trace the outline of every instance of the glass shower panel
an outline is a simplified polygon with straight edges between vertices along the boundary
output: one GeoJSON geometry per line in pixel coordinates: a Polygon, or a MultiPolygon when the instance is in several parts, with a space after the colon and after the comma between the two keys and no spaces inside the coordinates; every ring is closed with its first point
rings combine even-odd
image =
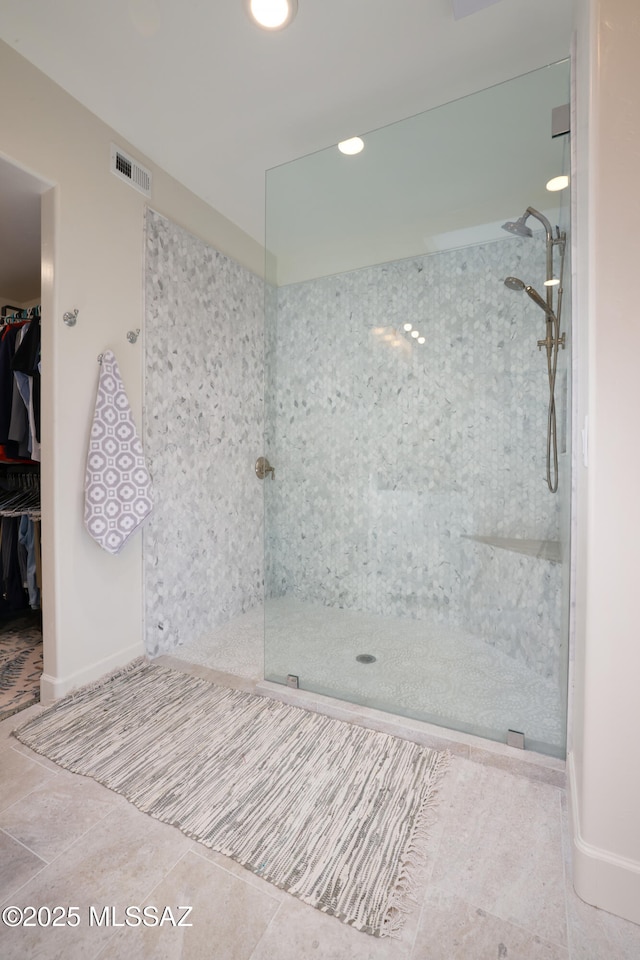
{"type": "MultiPolygon", "coordinates": [[[[526,748],[565,756],[568,612],[569,448],[569,351],[559,351],[555,401],[560,442],[560,481],[557,494],[547,489],[545,464],[549,393],[545,352],[537,344],[545,336],[547,315],[530,293],[505,286],[506,277],[516,277],[546,297],[545,233],[536,217],[527,221],[533,236],[514,236],[501,228],[531,207],[566,230],[568,192],[548,193],[545,182],[568,170],[567,136],[551,138],[551,112],[569,98],[569,63],[559,63],[368,134],[362,154],[349,158],[333,147],[267,172],[266,417],[265,453],[275,471],[265,479],[265,678],[333,696],[504,742],[510,730],[524,734],[526,748]]],[[[567,291],[560,326],[569,335],[567,291]]]]}

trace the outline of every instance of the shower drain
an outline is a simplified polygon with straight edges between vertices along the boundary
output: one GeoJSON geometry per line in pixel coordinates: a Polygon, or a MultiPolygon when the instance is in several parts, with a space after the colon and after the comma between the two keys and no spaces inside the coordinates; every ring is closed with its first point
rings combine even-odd
{"type": "Polygon", "coordinates": [[[361,654],[355,657],[357,662],[366,664],[376,662],[376,657],[370,654],[361,654]]]}

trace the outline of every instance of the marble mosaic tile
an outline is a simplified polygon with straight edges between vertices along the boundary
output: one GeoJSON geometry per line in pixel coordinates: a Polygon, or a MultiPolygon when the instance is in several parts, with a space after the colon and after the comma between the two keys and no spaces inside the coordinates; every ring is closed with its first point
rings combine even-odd
{"type": "Polygon", "coordinates": [[[253,607],[263,596],[263,508],[261,483],[255,477],[254,464],[263,451],[263,283],[256,275],[157,213],[148,210],[146,222],[145,297],[145,448],[154,487],[156,505],[144,532],[146,648],[150,655],[166,652],[253,607]]]}
{"type": "MultiPolygon", "coordinates": [[[[521,557],[464,539],[470,536],[559,541],[564,535],[562,496],[547,491],[545,462],[548,394],[546,362],[535,341],[544,335],[544,314],[530,299],[504,287],[504,277],[515,274],[541,288],[544,273],[544,242],[510,237],[496,242],[378,266],[279,288],[267,314],[266,395],[268,456],[277,468],[277,482],[266,489],[267,592],[270,597],[290,595],[300,600],[395,617],[406,616],[462,626],[547,676],[557,676],[563,653],[559,648],[564,567],[541,558],[521,557]],[[419,345],[403,328],[409,322],[427,341],[419,345]]],[[[568,380],[559,376],[559,392],[568,380]]],[[[567,406],[558,395],[558,411],[567,406]]]]}
{"type": "MultiPolygon", "coordinates": [[[[562,495],[551,496],[545,484],[547,393],[546,364],[535,343],[544,331],[544,314],[527,298],[505,288],[502,280],[511,273],[540,286],[544,272],[544,243],[512,238],[265,291],[261,280],[166,219],[150,211],[147,219],[145,440],[159,505],[145,533],[146,644],[151,655],[205,639],[211,631],[255,606],[262,598],[262,496],[266,499],[265,569],[268,594],[388,617],[406,617],[465,629],[545,677],[561,681],[567,647],[559,643],[566,617],[563,602],[568,564],[512,553],[467,537],[563,541],[567,511],[562,495]],[[276,478],[260,485],[252,471],[255,458],[264,451],[276,469],[276,478]],[[420,346],[402,329],[405,322],[420,330],[427,342],[420,346]]],[[[558,411],[566,410],[566,356],[560,359],[558,411]]],[[[558,434],[566,446],[564,420],[558,434]]]]}

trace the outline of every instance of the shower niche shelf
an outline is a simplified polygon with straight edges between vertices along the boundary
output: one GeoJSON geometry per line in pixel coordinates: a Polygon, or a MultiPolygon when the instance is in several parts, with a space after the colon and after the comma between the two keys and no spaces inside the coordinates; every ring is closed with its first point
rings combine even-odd
{"type": "Polygon", "coordinates": [[[470,535],[462,535],[467,539],[494,547],[556,563],[562,563],[562,546],[561,541],[518,538],[507,538],[490,536],[470,535]]]}

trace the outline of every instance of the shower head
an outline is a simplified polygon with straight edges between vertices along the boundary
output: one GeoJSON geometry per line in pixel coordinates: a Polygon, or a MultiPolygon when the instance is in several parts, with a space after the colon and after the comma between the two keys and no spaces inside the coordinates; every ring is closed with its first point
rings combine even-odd
{"type": "Polygon", "coordinates": [[[526,225],[525,221],[527,214],[515,221],[507,221],[502,226],[503,229],[517,236],[531,238],[533,235],[531,229],[526,225]]]}
{"type": "Polygon", "coordinates": [[[531,229],[526,224],[527,219],[532,216],[538,220],[544,226],[546,233],[548,243],[552,242],[553,233],[551,225],[548,219],[533,207],[528,207],[524,214],[515,221],[507,221],[502,226],[503,229],[517,236],[529,238],[533,236],[531,229]]]}
{"type": "Polygon", "coordinates": [[[546,314],[553,316],[553,312],[550,307],[536,290],[531,286],[526,284],[517,277],[509,276],[504,281],[505,286],[512,290],[520,292],[525,291],[532,300],[545,311],[546,314]]]}

